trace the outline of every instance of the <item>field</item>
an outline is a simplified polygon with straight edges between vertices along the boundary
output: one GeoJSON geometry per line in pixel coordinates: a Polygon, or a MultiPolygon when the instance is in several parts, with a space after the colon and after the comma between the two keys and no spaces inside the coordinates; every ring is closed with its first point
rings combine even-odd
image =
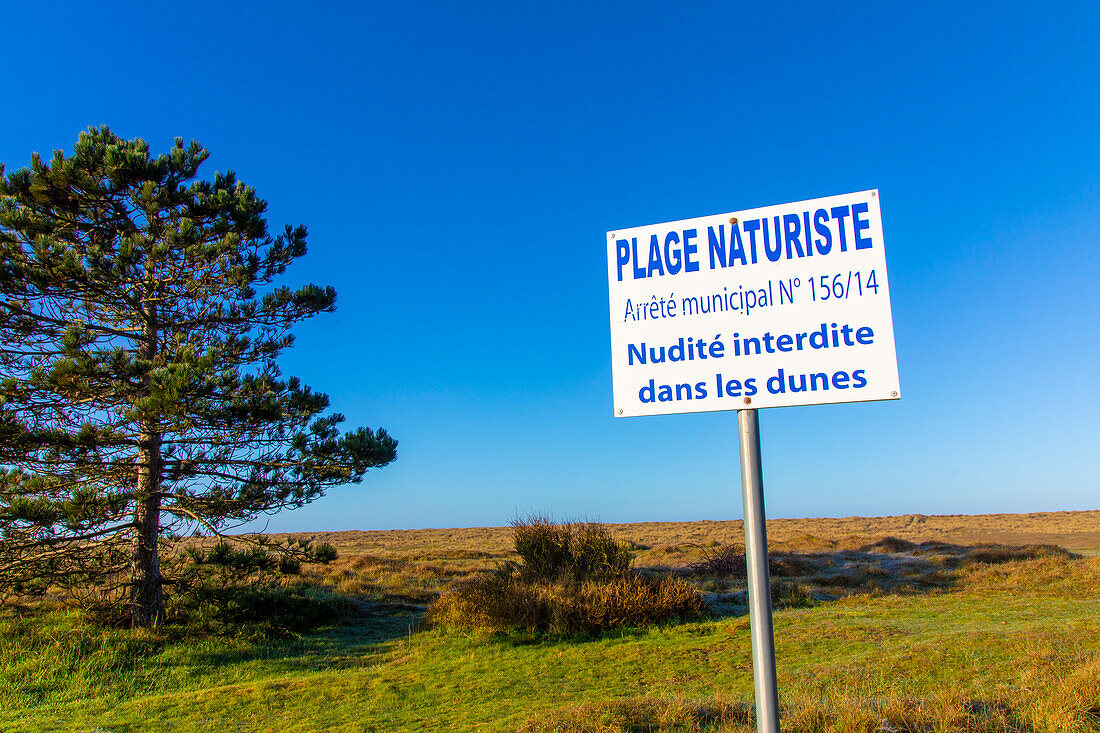
{"type": "MultiPolygon", "coordinates": [[[[741,522],[610,524],[613,534],[631,546],[636,569],[648,574],[681,576],[706,596],[712,619],[566,639],[527,634],[506,636],[432,628],[423,623],[424,608],[455,582],[514,558],[509,528],[320,533],[308,537],[336,545],[341,557],[329,567],[308,569],[305,581],[348,600],[344,622],[306,634],[206,633],[170,625],[153,632],[105,629],[72,610],[36,612],[15,605],[0,609],[0,731],[354,731],[415,730],[562,731],[751,730],[752,677],[743,579],[738,574],[741,522]]],[[[784,731],[1100,731],[1100,511],[1044,514],[779,520],[769,522],[779,680],[784,731]]]]}

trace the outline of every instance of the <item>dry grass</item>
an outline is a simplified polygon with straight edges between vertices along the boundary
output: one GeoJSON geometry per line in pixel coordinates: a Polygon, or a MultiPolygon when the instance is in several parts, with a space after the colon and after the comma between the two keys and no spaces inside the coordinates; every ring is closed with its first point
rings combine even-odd
{"type": "MultiPolygon", "coordinates": [[[[801,607],[857,594],[907,593],[936,591],[956,585],[964,576],[972,584],[989,575],[998,576],[997,566],[1004,564],[1010,566],[1000,574],[1012,573],[1021,562],[1034,560],[1047,561],[1053,572],[1066,569],[1077,555],[1054,545],[1031,545],[1019,547],[988,544],[966,546],[934,541],[918,543],[886,536],[851,549],[816,552],[774,551],[769,556],[773,605],[777,608],[801,607]]],[[[739,613],[747,605],[745,558],[741,547],[734,545],[702,550],[703,557],[680,568],[671,568],[667,571],[692,580],[704,591],[711,606],[720,612],[739,613]]]]}
{"type": "MultiPolygon", "coordinates": [[[[869,697],[830,689],[797,692],[785,698],[779,717],[784,733],[1094,733],[1100,729],[1100,657],[1074,663],[1060,655],[1037,649],[1036,667],[1025,674],[1024,688],[1007,701],[1003,698],[974,698],[958,688],[948,688],[923,698],[896,692],[869,697]]],[[[519,730],[529,733],[632,733],[667,731],[730,733],[751,733],[756,730],[753,706],[730,699],[635,698],[583,704],[534,716],[519,730]]]]}
{"type": "MultiPolygon", "coordinates": [[[[1080,626],[1079,633],[1091,635],[1081,644],[1072,643],[1075,634],[1025,632],[1008,643],[1013,657],[1028,661],[1018,669],[1018,677],[996,681],[977,695],[971,679],[916,695],[904,685],[879,684],[874,694],[838,686],[833,679],[820,678],[798,688],[782,682],[781,722],[784,733],[1100,733],[1100,659],[1092,639],[1100,630],[1100,621],[1080,626]]],[[[1079,558],[1056,547],[1015,548],[985,545],[970,548],[929,543],[922,545],[888,539],[863,546],[863,552],[887,551],[883,555],[915,553],[944,560],[962,597],[995,599],[1015,596],[1090,599],[1100,599],[1100,557],[1079,558]]],[[[537,732],[560,731],[566,733],[663,731],[751,733],[755,728],[752,707],[734,700],[629,697],[595,703],[587,703],[533,716],[522,730],[537,732]]],[[[722,570],[739,568],[738,562],[700,563],[696,567],[722,570]]],[[[735,553],[723,553],[728,561],[735,553]]]]}
{"type": "MultiPolygon", "coordinates": [[[[352,599],[354,622],[319,635],[271,640],[262,636],[194,636],[186,629],[160,629],[154,645],[135,632],[88,627],[82,634],[63,613],[34,617],[23,609],[5,609],[0,636],[0,728],[18,730],[228,730],[345,730],[716,731],[751,733],[751,676],[747,618],[722,618],[636,633],[606,634],[577,643],[555,639],[512,640],[426,629],[417,623],[424,609],[450,587],[520,559],[512,552],[510,528],[302,535],[337,545],[342,556],[329,566],[303,568],[304,583],[352,599]]],[[[770,523],[773,593],[777,607],[815,603],[814,608],[775,615],[784,732],[1100,733],[1100,512],[1030,515],[779,521],[770,523]]],[[[718,613],[742,614],[744,593],[739,521],[610,526],[615,540],[631,550],[634,571],[654,582],[677,580],[702,591],[718,613]]]]}
{"type": "MultiPolygon", "coordinates": [[[[942,591],[962,583],[1033,583],[1036,587],[1057,588],[1057,575],[1071,557],[1064,548],[1100,548],[1100,512],[1063,512],[1050,514],[781,520],[769,522],[774,607],[801,607],[859,594],[920,593],[942,591]],[[1021,561],[1047,557],[1050,576],[1014,570],[1021,561]],[[1039,540],[1054,540],[1056,545],[1034,544],[1039,540]],[[1003,541],[1017,540],[1017,547],[1003,541]]],[[[305,581],[355,597],[381,615],[391,611],[423,611],[448,591],[520,560],[513,548],[514,528],[463,529],[325,533],[292,536],[336,545],[342,557],[328,566],[303,570],[305,581]]],[[[710,610],[720,615],[744,613],[747,604],[740,522],[604,524],[619,545],[629,549],[635,570],[652,579],[679,578],[701,593],[710,610]]],[[[508,616],[519,621],[506,625],[531,629],[563,628],[563,624],[547,620],[563,615],[550,609],[567,594],[579,598],[580,590],[543,587],[509,593],[508,616]],[[516,612],[520,600],[533,604],[529,613],[516,612]]],[[[465,606],[453,598],[435,610],[434,619],[452,625],[465,606]]],[[[487,618],[505,609],[488,603],[479,613],[487,618]]],[[[485,579],[472,582],[471,591],[485,590],[485,579]]],[[[679,593],[663,587],[674,607],[679,593]]],[[[590,591],[582,604],[600,603],[590,591]]],[[[596,628],[587,621],[582,628],[596,628]]]]}
{"type": "MultiPolygon", "coordinates": [[[[778,587],[779,605],[800,605],[808,598],[822,602],[858,593],[925,592],[952,587],[973,563],[998,563],[1061,551],[1034,546],[1045,545],[1090,553],[1100,552],[1100,511],[1023,514],[825,518],[769,520],[768,525],[771,573],[778,587]]],[[[423,610],[450,587],[520,559],[513,546],[513,527],[331,532],[274,535],[275,539],[303,539],[334,544],[341,557],[328,567],[306,567],[302,573],[306,581],[355,596],[383,613],[388,609],[423,610]]],[[[743,530],[741,521],[702,521],[604,525],[615,539],[630,549],[634,568],[647,575],[681,577],[706,594],[707,601],[718,613],[739,613],[744,609],[743,530]]]]}
{"type": "MultiPolygon", "coordinates": [[[[963,545],[990,543],[1007,545],[1054,544],[1069,550],[1100,550],[1100,511],[1017,514],[962,515],[907,515],[884,517],[773,519],[767,522],[770,549],[780,551],[819,552],[857,548],[886,535],[913,542],[935,541],[963,545]]],[[[335,545],[343,558],[362,554],[394,559],[431,561],[444,560],[449,552],[458,565],[494,560],[515,559],[510,527],[324,532],[277,534],[272,538],[304,538],[335,545]]],[[[683,564],[702,558],[701,548],[743,544],[743,526],[740,520],[720,521],[703,520],[692,522],[654,522],[605,525],[616,538],[629,543],[636,552],[635,563],[640,566],[683,564]]]]}
{"type": "MultiPolygon", "coordinates": [[[[1033,595],[1071,595],[1081,597],[1097,597],[1100,593],[1100,557],[1087,557],[1078,559],[1058,554],[1037,557],[1032,559],[1017,558],[998,564],[977,564],[964,567],[959,573],[959,583],[962,588],[970,590],[1024,591],[1033,595]]],[[[1100,620],[1098,620],[1098,633],[1100,633],[1100,620]]]]}
{"type": "Polygon", "coordinates": [[[519,729],[523,733],[610,733],[625,731],[641,733],[645,731],[683,731],[738,730],[749,725],[753,718],[751,706],[739,701],[717,700],[695,700],[675,698],[626,698],[602,703],[588,703],[535,717],[519,729]]]}

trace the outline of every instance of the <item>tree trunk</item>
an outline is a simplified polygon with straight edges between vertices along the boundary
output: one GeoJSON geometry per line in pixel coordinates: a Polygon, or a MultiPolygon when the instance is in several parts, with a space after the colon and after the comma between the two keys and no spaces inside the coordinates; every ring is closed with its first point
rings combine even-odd
{"type": "Polygon", "coordinates": [[[134,627],[156,626],[164,620],[164,610],[159,559],[160,509],[160,488],[162,464],[161,453],[161,434],[157,432],[143,433],[138,454],[138,481],[137,504],[135,510],[135,534],[131,564],[131,622],[134,627]]]}
{"type": "MultiPolygon", "coordinates": [[[[159,557],[160,515],[161,503],[160,494],[163,464],[161,451],[162,434],[156,421],[147,417],[141,420],[138,444],[137,466],[138,470],[135,513],[135,532],[131,566],[131,580],[130,599],[132,625],[136,627],[156,626],[165,618],[159,557]]],[[[147,285],[142,316],[145,356],[150,363],[156,359],[158,348],[157,302],[153,299],[156,285],[153,277],[155,261],[151,253],[146,260],[147,285]]],[[[147,395],[152,381],[147,374],[143,379],[143,392],[147,395]]]]}

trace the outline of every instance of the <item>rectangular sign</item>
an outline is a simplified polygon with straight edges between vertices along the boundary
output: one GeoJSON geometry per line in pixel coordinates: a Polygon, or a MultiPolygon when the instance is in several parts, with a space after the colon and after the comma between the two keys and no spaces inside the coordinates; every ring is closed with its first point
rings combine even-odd
{"type": "Polygon", "coordinates": [[[633,416],[897,399],[900,393],[878,191],[868,191],[608,232],[607,249],[615,416],[633,416]]]}

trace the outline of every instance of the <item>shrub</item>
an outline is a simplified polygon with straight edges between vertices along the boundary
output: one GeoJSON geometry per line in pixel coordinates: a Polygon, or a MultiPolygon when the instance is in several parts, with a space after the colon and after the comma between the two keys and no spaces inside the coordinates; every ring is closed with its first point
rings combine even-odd
{"type": "Polygon", "coordinates": [[[572,567],[571,533],[564,527],[553,523],[545,517],[533,516],[526,519],[517,519],[512,522],[514,546],[523,563],[523,572],[529,579],[555,579],[572,567]]]}
{"type": "Polygon", "coordinates": [[[746,560],[743,548],[732,545],[720,546],[712,552],[702,547],[704,558],[688,564],[688,572],[694,575],[713,577],[730,577],[742,580],[746,579],[746,560]]]}
{"type": "Polygon", "coordinates": [[[497,632],[523,631],[568,635],[591,633],[622,626],[646,626],[678,619],[687,620],[701,617],[706,611],[699,594],[680,578],[649,578],[632,572],[628,547],[611,536],[605,526],[595,523],[574,523],[556,524],[541,515],[513,522],[513,538],[522,563],[507,563],[498,570],[476,576],[439,597],[429,609],[429,621],[439,626],[482,629],[497,632]]]}
{"type": "Polygon", "coordinates": [[[204,583],[189,589],[186,595],[176,597],[171,609],[190,624],[213,630],[229,627],[250,627],[255,630],[279,634],[303,632],[323,626],[333,625],[348,617],[351,612],[349,599],[302,585],[238,585],[222,586],[215,583],[204,583]]]}
{"type": "Polygon", "coordinates": [[[437,626],[481,629],[493,632],[525,631],[566,636],[597,632],[624,626],[642,627],[677,620],[690,620],[702,617],[706,611],[699,594],[685,582],[676,578],[650,578],[631,573],[615,578],[579,583],[539,581],[527,581],[516,570],[506,569],[478,576],[439,598],[429,609],[429,621],[437,626]]]}
{"type": "Polygon", "coordinates": [[[234,543],[221,539],[208,548],[196,545],[189,546],[169,565],[169,575],[177,591],[169,598],[168,609],[172,618],[205,627],[215,627],[245,624],[276,632],[297,632],[335,623],[350,613],[350,599],[308,587],[299,578],[303,563],[327,563],[336,558],[336,550],[326,542],[315,547],[302,539],[285,545],[274,545],[266,540],[253,543],[234,543]]]}
{"type": "Polygon", "coordinates": [[[654,578],[631,574],[608,581],[584,583],[580,591],[580,604],[584,611],[583,623],[587,632],[623,626],[649,626],[673,620],[689,620],[701,618],[706,612],[701,596],[689,585],[679,578],[654,578]]]}
{"type": "Polygon", "coordinates": [[[556,523],[544,516],[534,515],[512,521],[514,546],[522,561],[522,573],[528,580],[554,581],[570,579],[577,582],[622,576],[629,571],[631,556],[628,546],[612,537],[606,527],[597,523],[556,523]]]}

